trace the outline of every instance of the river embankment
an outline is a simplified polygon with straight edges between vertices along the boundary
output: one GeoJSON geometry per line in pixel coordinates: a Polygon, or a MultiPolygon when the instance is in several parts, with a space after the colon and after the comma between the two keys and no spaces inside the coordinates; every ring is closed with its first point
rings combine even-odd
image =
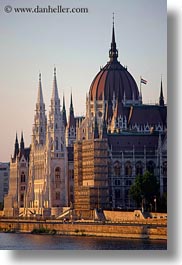
{"type": "Polygon", "coordinates": [[[121,238],[131,238],[162,239],[167,239],[167,220],[147,220],[133,221],[113,222],[115,223],[107,222],[101,222],[83,221],[69,222],[65,222],[58,220],[40,220],[18,219],[0,219],[0,232],[31,233],[33,232],[43,234],[45,233],[61,235],[82,236],[116,237],[121,238]]]}

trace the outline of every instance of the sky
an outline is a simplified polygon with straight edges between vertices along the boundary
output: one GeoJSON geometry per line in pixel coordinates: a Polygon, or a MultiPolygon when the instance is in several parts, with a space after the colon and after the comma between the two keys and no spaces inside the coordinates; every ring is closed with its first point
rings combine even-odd
{"type": "Polygon", "coordinates": [[[1,38],[0,45],[0,130],[0,162],[8,162],[13,153],[16,131],[20,140],[21,131],[23,131],[26,146],[30,146],[34,113],[37,96],[39,71],[42,75],[43,95],[48,115],[49,109],[53,79],[53,69],[56,65],[59,94],[61,102],[64,92],[68,116],[71,90],[73,97],[74,110],[76,115],[85,115],[86,92],[87,94],[92,81],[102,66],[108,62],[112,28],[112,13],[115,13],[115,32],[116,42],[119,53],[119,60],[122,65],[126,65],[129,71],[135,79],[138,85],[141,76],[148,81],[147,85],[142,85],[143,103],[158,103],[161,79],[162,75],[165,101],[167,101],[167,12],[165,0],[107,0],[103,1],[89,0],[48,0],[32,0],[28,1],[14,0],[0,0],[0,34],[1,38]],[[64,8],[87,8],[89,13],[15,13],[13,8],[35,8],[57,7],[59,4],[64,8]],[[7,5],[12,7],[12,12],[6,13],[5,10],[7,5]]]}

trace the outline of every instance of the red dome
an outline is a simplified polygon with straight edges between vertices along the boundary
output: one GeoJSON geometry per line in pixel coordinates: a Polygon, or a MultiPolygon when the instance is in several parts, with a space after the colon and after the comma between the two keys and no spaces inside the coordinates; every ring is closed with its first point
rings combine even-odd
{"type": "Polygon", "coordinates": [[[119,101],[124,99],[124,92],[125,94],[125,99],[127,100],[131,100],[133,99],[138,100],[139,94],[138,88],[136,83],[134,79],[130,73],[117,61],[112,61],[114,62],[108,62],[104,68],[97,74],[92,83],[90,89],[90,96],[91,100],[95,100],[93,99],[96,98],[96,100],[102,100],[104,94],[104,99],[107,100],[112,100],[113,98],[113,94],[114,92],[116,99],[117,97],[119,101]]]}
{"type": "Polygon", "coordinates": [[[91,100],[102,100],[104,95],[104,100],[111,100],[113,99],[113,95],[115,94],[115,98],[121,101],[124,99],[124,95],[126,100],[138,100],[139,98],[139,93],[137,85],[134,79],[131,74],[127,71],[127,69],[120,64],[117,59],[118,55],[118,51],[116,48],[115,36],[114,29],[114,23],[113,26],[111,48],[109,52],[110,61],[104,66],[96,76],[93,81],[90,88],[90,92],[89,92],[91,100]]]}

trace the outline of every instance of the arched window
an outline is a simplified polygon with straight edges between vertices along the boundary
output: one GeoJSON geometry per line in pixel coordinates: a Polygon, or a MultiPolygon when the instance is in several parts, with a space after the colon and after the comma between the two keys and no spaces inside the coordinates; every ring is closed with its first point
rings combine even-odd
{"type": "Polygon", "coordinates": [[[23,171],[21,174],[21,182],[25,182],[25,173],[23,171]]]}
{"type": "Polygon", "coordinates": [[[125,168],[125,175],[128,176],[132,176],[132,168],[131,163],[129,160],[127,163],[126,161],[125,168]]]}
{"type": "Polygon", "coordinates": [[[138,161],[136,164],[136,175],[143,175],[143,165],[141,161],[138,161]]]}
{"type": "Polygon", "coordinates": [[[153,161],[149,161],[147,164],[147,171],[148,171],[152,174],[154,174],[155,164],[153,161]]]}
{"type": "Polygon", "coordinates": [[[56,150],[58,150],[59,149],[58,138],[56,138],[56,150]]]}
{"type": "Polygon", "coordinates": [[[53,139],[51,137],[51,150],[53,150],[53,139]]]}
{"type": "Polygon", "coordinates": [[[119,162],[117,160],[114,164],[114,176],[115,176],[119,177],[121,173],[121,166],[119,162]]]}
{"type": "Polygon", "coordinates": [[[54,199],[59,200],[60,200],[60,192],[58,191],[57,190],[55,194],[56,198],[54,199]]]}
{"type": "Polygon", "coordinates": [[[55,181],[59,181],[61,176],[61,170],[58,166],[55,170],[55,181]]]}

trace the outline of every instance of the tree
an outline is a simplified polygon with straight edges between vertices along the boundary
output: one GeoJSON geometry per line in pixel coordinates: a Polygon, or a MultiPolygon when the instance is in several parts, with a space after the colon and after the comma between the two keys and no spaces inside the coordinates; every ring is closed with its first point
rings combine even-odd
{"type": "Polygon", "coordinates": [[[156,177],[152,174],[149,172],[147,171],[143,174],[145,175],[137,175],[135,181],[130,188],[130,190],[129,192],[134,201],[136,202],[138,208],[139,207],[140,207],[142,203],[142,199],[145,204],[146,207],[151,209],[154,204],[154,197],[158,197],[159,195],[159,184],[156,177]]]}

